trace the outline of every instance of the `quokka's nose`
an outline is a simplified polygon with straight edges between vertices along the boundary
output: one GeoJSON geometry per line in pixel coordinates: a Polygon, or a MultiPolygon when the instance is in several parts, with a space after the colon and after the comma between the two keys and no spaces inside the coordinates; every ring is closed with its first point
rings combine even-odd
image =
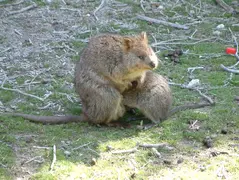
{"type": "Polygon", "coordinates": [[[157,65],[153,62],[149,62],[151,63],[149,64],[151,68],[155,68],[156,66],[157,65]]]}

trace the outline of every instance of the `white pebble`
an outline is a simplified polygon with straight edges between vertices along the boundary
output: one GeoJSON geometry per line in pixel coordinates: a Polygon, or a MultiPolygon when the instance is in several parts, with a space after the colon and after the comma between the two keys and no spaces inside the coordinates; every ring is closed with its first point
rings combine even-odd
{"type": "Polygon", "coordinates": [[[198,79],[193,79],[188,83],[187,87],[190,88],[192,88],[200,85],[200,80],[198,79]]]}
{"type": "Polygon", "coordinates": [[[224,29],[225,27],[225,25],[224,24],[220,24],[215,28],[218,29],[224,29]]]}

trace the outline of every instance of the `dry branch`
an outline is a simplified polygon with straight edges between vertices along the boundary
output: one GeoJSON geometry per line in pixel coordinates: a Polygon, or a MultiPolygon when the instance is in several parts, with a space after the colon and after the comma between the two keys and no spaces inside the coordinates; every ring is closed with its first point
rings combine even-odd
{"type": "Polygon", "coordinates": [[[29,160],[25,162],[22,162],[21,165],[30,163],[31,162],[36,160],[37,159],[42,159],[42,156],[38,156],[34,157],[29,160]]]}
{"type": "Polygon", "coordinates": [[[50,171],[52,171],[54,167],[56,160],[56,147],[54,144],[53,149],[53,159],[50,167],[50,171]]]}
{"type": "Polygon", "coordinates": [[[169,82],[169,85],[173,85],[178,86],[182,88],[193,90],[197,91],[201,96],[207,100],[210,104],[206,103],[202,103],[201,106],[201,107],[210,105],[214,105],[215,103],[210,97],[202,93],[199,88],[193,88],[186,86],[188,85],[173,83],[174,82],[169,82]]]}
{"type": "Polygon", "coordinates": [[[137,151],[137,147],[134,148],[126,150],[121,150],[113,151],[112,154],[121,154],[132,153],[137,151]]]}
{"type": "MultiPolygon", "coordinates": [[[[195,90],[204,98],[211,104],[209,105],[214,105],[215,103],[210,97],[204,94],[198,89],[193,89],[195,90]]],[[[206,103],[205,106],[207,105],[206,103]]]]}
{"type": "Polygon", "coordinates": [[[48,150],[52,147],[40,146],[33,146],[33,148],[41,149],[45,149],[48,150]]]}
{"type": "Polygon", "coordinates": [[[153,153],[159,158],[161,158],[162,157],[160,152],[157,152],[159,151],[155,148],[152,148],[153,153]]]}
{"type": "Polygon", "coordinates": [[[9,15],[13,15],[21,13],[35,8],[37,7],[37,4],[33,3],[35,4],[33,4],[29,6],[16,11],[12,11],[7,14],[9,15]]]}
{"type": "Polygon", "coordinates": [[[0,87],[0,89],[6,90],[9,91],[16,92],[23,95],[38,99],[38,100],[43,101],[46,99],[42,98],[41,98],[37,96],[23,92],[17,89],[6,88],[4,87],[0,87]]]}
{"type": "Polygon", "coordinates": [[[168,150],[170,150],[174,149],[174,148],[170,146],[166,143],[163,143],[159,144],[141,144],[137,145],[140,147],[147,148],[164,148],[168,150]]]}
{"type": "Polygon", "coordinates": [[[145,0],[140,0],[140,5],[143,11],[146,12],[145,7],[144,9],[143,1],[145,0]]]}
{"type": "Polygon", "coordinates": [[[148,17],[141,15],[137,15],[137,17],[138,19],[147,21],[152,23],[161,24],[166,26],[170,26],[175,28],[182,29],[186,30],[190,28],[187,26],[174,23],[169,22],[156,19],[148,17]]]}
{"type": "Polygon", "coordinates": [[[96,16],[96,12],[100,10],[103,6],[106,0],[102,0],[100,5],[97,7],[93,13],[94,16],[97,21],[98,21],[99,18],[96,16]]]}
{"type": "Polygon", "coordinates": [[[162,143],[160,144],[141,144],[137,145],[140,147],[149,148],[158,148],[168,146],[168,144],[166,143],[162,143]]]}
{"type": "Polygon", "coordinates": [[[23,92],[18,89],[5,88],[4,86],[3,86],[6,80],[5,78],[4,81],[3,81],[1,86],[0,89],[2,89],[8,91],[16,92],[21,94],[24,95],[35,98],[41,101],[44,101],[44,99],[34,95],[23,92]]]}
{"type": "Polygon", "coordinates": [[[226,67],[222,64],[219,66],[226,71],[237,74],[239,74],[239,70],[231,69],[226,67]]]}
{"type": "Polygon", "coordinates": [[[219,5],[228,12],[231,13],[235,13],[236,11],[222,0],[216,0],[216,1],[218,4],[219,5]]]}
{"type": "Polygon", "coordinates": [[[72,149],[73,151],[76,150],[80,149],[80,148],[88,146],[88,145],[92,143],[90,142],[87,143],[72,149]]]}
{"type": "Polygon", "coordinates": [[[7,48],[4,50],[0,52],[0,54],[2,54],[12,49],[10,46],[9,48],[7,48]]]}

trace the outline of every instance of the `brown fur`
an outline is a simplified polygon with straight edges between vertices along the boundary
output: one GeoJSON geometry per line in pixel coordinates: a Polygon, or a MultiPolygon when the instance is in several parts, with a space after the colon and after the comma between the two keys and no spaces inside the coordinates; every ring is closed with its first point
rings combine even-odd
{"type": "Polygon", "coordinates": [[[143,81],[144,75],[147,71],[156,67],[158,63],[156,56],[148,44],[147,36],[144,32],[139,35],[126,37],[117,35],[111,35],[107,34],[94,37],[91,39],[87,47],[83,52],[80,60],[75,69],[75,84],[76,92],[79,94],[82,101],[82,109],[88,118],[89,121],[95,123],[108,123],[115,120],[123,116],[125,112],[125,108],[122,102],[122,92],[132,87],[131,86],[131,82],[135,80],[143,81]]]}
{"type": "Polygon", "coordinates": [[[20,116],[35,122],[54,124],[81,121],[86,121],[94,123],[108,123],[115,120],[124,115],[125,111],[125,108],[122,102],[123,97],[122,93],[128,89],[132,88],[132,81],[137,81],[141,83],[144,81],[145,73],[149,70],[156,68],[158,64],[158,59],[152,49],[148,44],[147,34],[143,32],[136,36],[124,36],[107,34],[96,36],[90,39],[87,47],[83,51],[80,60],[76,65],[75,70],[75,88],[81,99],[82,105],[83,115],[77,116],[65,116],[61,117],[49,116],[38,116],[22,114],[11,114],[14,116],[20,116]]]}
{"type": "Polygon", "coordinates": [[[137,81],[132,82],[134,88],[131,89],[123,93],[123,104],[129,107],[133,108],[137,108],[148,118],[154,123],[158,123],[166,119],[177,112],[182,111],[188,109],[194,109],[214,105],[209,103],[203,103],[187,104],[180,106],[174,107],[173,109],[171,108],[172,102],[172,96],[170,88],[166,79],[162,76],[158,74],[151,71],[147,71],[143,84],[137,81]]]}
{"type": "MultiPolygon", "coordinates": [[[[79,116],[39,116],[16,113],[7,113],[9,115],[22,117],[31,121],[47,124],[59,124],[73,122],[80,122],[84,121],[99,124],[103,123],[108,124],[113,121],[124,115],[125,111],[125,106],[134,107],[139,109],[153,122],[158,123],[178,111],[186,109],[190,109],[204,107],[206,104],[194,104],[177,107],[171,110],[172,98],[171,91],[166,80],[161,75],[154,73],[150,70],[157,67],[158,63],[156,55],[148,44],[147,36],[144,32],[139,35],[126,37],[122,36],[106,34],[97,36],[90,39],[88,46],[83,51],[80,61],[76,64],[75,73],[75,84],[76,92],[79,94],[82,101],[82,107],[83,113],[79,116]]],[[[206,105],[211,105],[207,103],[206,105]]]]}
{"type": "Polygon", "coordinates": [[[163,120],[167,118],[172,104],[172,97],[170,88],[166,79],[162,76],[158,74],[151,71],[148,71],[146,74],[144,83],[140,84],[140,83],[133,82],[138,85],[137,86],[137,87],[123,93],[124,100],[123,101],[124,105],[126,105],[133,108],[137,108],[148,118],[154,123],[158,123],[163,120]]]}

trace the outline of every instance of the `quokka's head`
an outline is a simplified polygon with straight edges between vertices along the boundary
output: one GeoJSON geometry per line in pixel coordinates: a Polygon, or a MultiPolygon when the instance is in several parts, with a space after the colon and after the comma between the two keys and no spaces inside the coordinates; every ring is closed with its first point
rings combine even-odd
{"type": "Polygon", "coordinates": [[[123,42],[124,51],[125,51],[128,63],[134,66],[138,66],[138,68],[143,69],[153,69],[157,68],[159,61],[155,53],[152,48],[148,45],[148,40],[147,36],[145,32],[143,32],[138,35],[139,36],[131,37],[124,37],[123,42]]]}

